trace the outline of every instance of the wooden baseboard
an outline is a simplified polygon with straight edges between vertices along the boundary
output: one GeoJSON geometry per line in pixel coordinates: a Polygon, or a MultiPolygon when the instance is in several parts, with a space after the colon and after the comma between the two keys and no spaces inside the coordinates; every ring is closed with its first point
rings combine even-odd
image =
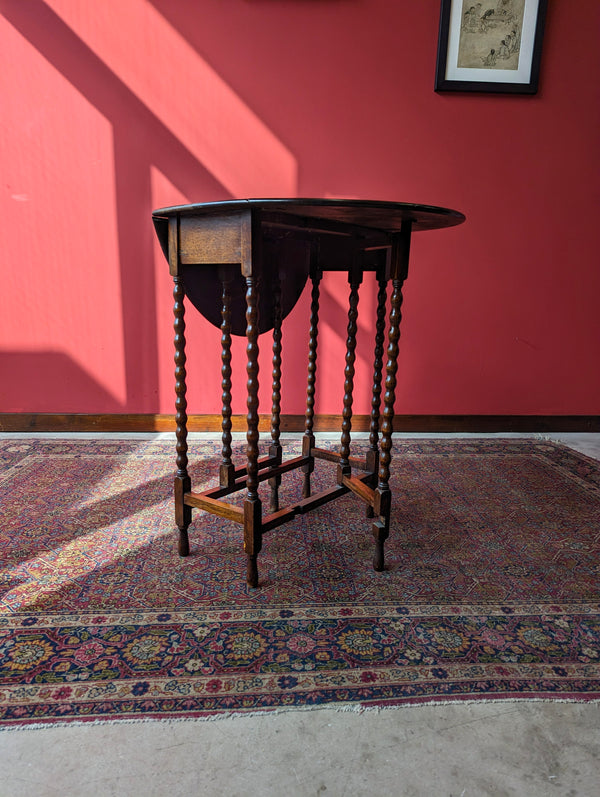
{"type": "MultiPolygon", "coordinates": [[[[556,432],[600,432],[600,415],[397,415],[394,419],[394,432],[453,433],[467,432],[474,433],[533,432],[541,433],[556,432]]],[[[175,430],[174,416],[157,414],[68,414],[46,413],[0,413],[0,432],[171,432],[175,430]]],[[[188,430],[192,432],[221,432],[221,415],[189,415],[188,430]]],[[[314,427],[316,432],[338,432],[341,427],[342,415],[316,415],[314,427]]],[[[302,432],[304,428],[304,415],[282,415],[281,432],[302,432]]],[[[352,430],[356,432],[369,431],[370,419],[368,415],[355,415],[352,419],[352,430]]],[[[233,432],[242,432],[246,431],[246,415],[232,416],[233,432]]],[[[261,414],[259,427],[262,432],[270,430],[270,416],[261,414]]]]}

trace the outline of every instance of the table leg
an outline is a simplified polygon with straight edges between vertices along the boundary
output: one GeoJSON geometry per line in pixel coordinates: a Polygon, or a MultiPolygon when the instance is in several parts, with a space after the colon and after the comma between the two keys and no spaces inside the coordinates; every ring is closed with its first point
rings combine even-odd
{"type": "Polygon", "coordinates": [[[247,373],[248,377],[247,382],[247,493],[244,505],[244,549],[247,555],[247,584],[252,587],[258,587],[257,556],[262,546],[262,507],[258,492],[259,420],[258,409],[259,405],[258,392],[259,388],[258,375],[259,371],[258,354],[258,289],[255,276],[248,276],[246,280],[246,301],[247,373]]]}
{"type": "MultiPolygon", "coordinates": [[[[377,474],[379,466],[379,426],[381,401],[385,322],[387,293],[387,280],[384,274],[378,274],[378,285],[375,344],[374,355],[372,398],[371,403],[370,430],[369,447],[366,458],[367,469],[372,473],[377,474]]],[[[375,512],[369,504],[367,510],[367,517],[373,517],[375,512]]],[[[375,487],[377,482],[377,475],[370,486],[375,487]]]]}
{"type": "Polygon", "coordinates": [[[389,328],[383,416],[379,462],[378,480],[375,497],[374,508],[375,514],[380,517],[372,523],[372,532],[375,539],[375,550],[373,566],[376,571],[382,571],[384,567],[384,544],[389,534],[391,507],[391,493],[389,484],[394,411],[398,352],[399,346],[402,298],[402,287],[408,271],[408,259],[410,244],[411,226],[410,222],[404,222],[401,231],[394,239],[392,250],[392,292],[389,328]]]}
{"type": "Polygon", "coordinates": [[[353,270],[349,273],[350,289],[346,349],[344,374],[345,374],[340,457],[337,476],[338,484],[342,484],[343,476],[352,474],[349,460],[350,454],[353,395],[355,368],[355,356],[359,297],[358,291],[362,278],[362,273],[358,270],[353,270]]]}
{"type": "Polygon", "coordinates": [[[231,362],[231,307],[230,280],[227,276],[223,276],[222,284],[221,339],[222,350],[221,355],[222,365],[221,369],[222,381],[222,461],[220,467],[220,485],[225,486],[232,486],[235,479],[234,466],[232,462],[232,423],[231,419],[232,411],[231,407],[232,399],[231,389],[232,385],[231,378],[232,373],[231,362]]]}
{"type": "MultiPolygon", "coordinates": [[[[274,296],[274,313],[272,359],[272,384],[271,445],[269,449],[269,456],[277,458],[277,464],[281,464],[282,458],[282,449],[280,443],[281,384],[282,320],[281,295],[281,282],[277,275],[273,286],[274,296]]],[[[276,513],[279,509],[279,487],[281,483],[281,474],[269,478],[270,494],[270,511],[276,513]]]]}
{"type": "Polygon", "coordinates": [[[174,482],[175,518],[179,531],[178,551],[181,556],[187,556],[189,552],[188,528],[191,522],[192,514],[192,509],[184,503],[184,494],[191,491],[191,482],[187,469],[188,464],[187,449],[187,414],[186,387],[185,318],[184,291],[183,282],[181,276],[174,276],[174,303],[175,358],[176,426],[176,433],[177,469],[174,482]]]}
{"type": "MultiPolygon", "coordinates": [[[[321,270],[314,270],[312,274],[311,308],[309,338],[308,370],[307,385],[307,397],[305,417],[305,433],[303,438],[302,455],[310,458],[310,450],[315,447],[315,440],[313,432],[314,424],[314,410],[317,364],[318,327],[319,315],[320,283],[322,275],[321,270]]],[[[302,467],[303,477],[302,498],[309,498],[311,494],[311,475],[314,471],[314,460],[311,456],[310,462],[302,467]]]]}

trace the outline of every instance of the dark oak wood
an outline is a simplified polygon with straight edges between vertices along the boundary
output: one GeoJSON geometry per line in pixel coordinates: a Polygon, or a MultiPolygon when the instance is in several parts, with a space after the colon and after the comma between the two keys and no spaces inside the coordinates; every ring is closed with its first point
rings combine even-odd
{"type": "MultiPolygon", "coordinates": [[[[299,298],[309,273],[311,258],[315,256],[318,266],[328,270],[348,270],[348,252],[359,253],[363,268],[374,270],[380,266],[391,234],[400,230],[403,221],[409,219],[417,231],[453,226],[464,222],[463,214],[450,209],[404,203],[349,200],[284,199],[251,199],[164,208],[153,212],[153,220],[161,246],[169,260],[172,275],[176,271],[184,277],[188,299],[212,323],[220,327],[219,300],[220,292],[219,267],[240,265],[232,285],[232,334],[245,335],[243,319],[245,287],[243,280],[258,265],[266,285],[272,280],[276,260],[257,258],[256,245],[269,247],[273,242],[287,268],[282,297],[282,313],[284,319],[299,298]],[[179,258],[173,256],[173,246],[178,246],[179,258]]],[[[271,297],[266,290],[260,297],[260,333],[268,331],[272,326],[271,297]]]]}
{"type": "MultiPolygon", "coordinates": [[[[275,476],[279,476],[303,466],[309,459],[303,456],[288,460],[278,465],[277,458],[269,458],[259,459],[259,467],[264,467],[268,469],[257,473],[257,480],[259,483],[275,476]]],[[[245,473],[246,469],[240,469],[242,475],[237,475],[234,481],[228,485],[224,485],[210,489],[201,494],[213,498],[219,498],[247,487],[247,478],[245,478],[245,473]]]]}
{"type": "Polygon", "coordinates": [[[317,368],[318,336],[319,307],[320,295],[320,282],[323,274],[320,269],[314,268],[311,274],[311,280],[312,284],[311,295],[307,383],[305,422],[305,430],[303,442],[303,454],[310,457],[309,464],[303,467],[303,483],[302,492],[303,498],[308,498],[311,493],[311,475],[314,471],[314,460],[311,455],[311,449],[315,446],[314,429],[314,418],[315,392],[317,368]]]}
{"type": "Polygon", "coordinates": [[[369,478],[366,476],[361,478],[351,475],[343,476],[343,485],[349,488],[349,490],[366,502],[369,506],[373,507],[375,500],[375,491],[364,481],[369,478]]]}
{"type": "Polygon", "coordinates": [[[244,504],[244,549],[247,555],[247,584],[255,589],[258,585],[257,556],[262,546],[262,531],[261,526],[262,504],[258,494],[258,469],[259,449],[258,412],[259,400],[258,396],[259,384],[258,380],[259,368],[258,356],[259,352],[258,339],[259,332],[258,323],[259,319],[257,277],[251,274],[246,279],[247,290],[246,295],[247,309],[246,313],[247,365],[247,472],[246,484],[247,494],[244,504]]]}
{"type": "Polygon", "coordinates": [[[189,556],[189,545],[188,530],[192,517],[191,509],[184,502],[185,495],[191,490],[191,481],[188,473],[187,440],[186,360],[185,345],[185,318],[184,289],[182,279],[178,276],[174,276],[174,301],[175,360],[176,426],[176,449],[177,453],[176,462],[177,467],[174,487],[176,524],[179,530],[178,550],[181,556],[189,556]]]}
{"type": "MultiPolygon", "coordinates": [[[[314,447],[310,453],[313,458],[338,463],[340,460],[340,456],[339,452],[330,451],[326,449],[322,449],[318,447],[314,447]]],[[[355,469],[371,471],[367,458],[363,459],[353,456],[349,456],[348,460],[351,468],[355,469]]]]}
{"type": "Polygon", "coordinates": [[[378,488],[384,490],[388,488],[390,469],[395,397],[399,332],[401,316],[402,293],[401,288],[402,284],[400,280],[394,279],[391,301],[391,308],[389,327],[389,342],[387,356],[383,418],[381,429],[381,440],[378,477],[378,488]]]}
{"type": "Polygon", "coordinates": [[[351,471],[350,461],[349,463],[351,436],[354,378],[355,372],[357,321],[358,317],[359,287],[362,281],[362,272],[354,268],[350,272],[350,289],[345,363],[344,374],[345,378],[344,385],[341,444],[337,478],[340,485],[345,475],[349,475],[351,471]]]}
{"type": "Polygon", "coordinates": [[[313,434],[314,420],[315,391],[317,368],[318,333],[320,291],[320,283],[322,275],[321,271],[317,270],[312,276],[312,283],[310,313],[308,364],[305,423],[305,433],[309,436],[313,434]]]}
{"type": "Polygon", "coordinates": [[[158,236],[162,243],[164,233],[158,226],[170,217],[205,219],[226,218],[253,210],[257,210],[279,215],[286,227],[290,222],[285,220],[290,216],[309,231],[332,229],[328,222],[336,222],[342,226],[342,233],[352,226],[365,231],[399,232],[404,220],[411,220],[416,231],[444,228],[461,224],[466,218],[458,211],[429,205],[371,200],[350,200],[303,198],[246,199],[175,206],[155,210],[152,215],[156,225],[158,236]]]}
{"type": "MultiPolygon", "coordinates": [[[[378,287],[376,315],[372,394],[371,405],[371,416],[369,442],[369,449],[366,456],[366,462],[367,468],[373,475],[369,482],[370,486],[374,488],[377,481],[376,475],[379,469],[379,431],[381,411],[382,376],[385,333],[385,321],[387,297],[388,272],[386,267],[377,273],[378,287]]],[[[368,503],[366,507],[366,517],[371,518],[375,515],[372,503],[368,503]]]]}
{"type": "MultiPolygon", "coordinates": [[[[274,309],[272,356],[272,397],[271,420],[271,445],[269,451],[270,455],[276,459],[279,465],[282,459],[282,448],[280,444],[281,389],[282,343],[282,327],[281,282],[278,272],[273,286],[274,300],[274,309]]],[[[281,478],[280,474],[275,474],[269,479],[270,491],[270,512],[276,512],[279,508],[279,487],[281,483],[281,478]]]]}
{"type": "Polygon", "coordinates": [[[392,293],[388,335],[389,342],[387,356],[383,418],[381,430],[381,437],[376,495],[373,505],[374,514],[380,517],[372,523],[372,531],[376,545],[373,566],[376,571],[384,570],[384,543],[389,534],[391,506],[391,496],[389,484],[396,382],[401,317],[401,308],[403,300],[402,287],[407,276],[411,234],[411,221],[404,221],[400,232],[393,236],[391,254],[392,293]]]}
{"type": "Polygon", "coordinates": [[[220,484],[230,484],[234,476],[234,467],[232,461],[232,423],[231,419],[232,413],[232,383],[231,378],[232,374],[231,361],[231,281],[229,275],[225,273],[222,275],[221,344],[222,348],[221,355],[222,366],[221,370],[222,382],[222,458],[220,469],[220,484]]]}
{"type": "Polygon", "coordinates": [[[259,585],[259,578],[258,573],[257,558],[262,546],[262,506],[259,498],[247,498],[244,503],[244,520],[243,524],[244,536],[244,547],[247,557],[247,583],[250,588],[257,588],[259,585]]]}
{"type": "MultiPolygon", "coordinates": [[[[259,457],[258,462],[258,467],[259,471],[265,468],[269,468],[271,469],[278,464],[278,459],[270,456],[265,456],[263,457],[259,457]]],[[[234,477],[236,480],[243,476],[247,476],[247,465],[234,469],[234,477]]]]}
{"type": "Polygon", "coordinates": [[[373,471],[377,471],[378,467],[380,411],[381,407],[382,378],[383,364],[385,323],[387,292],[387,285],[388,281],[385,275],[378,275],[378,289],[377,300],[373,376],[370,424],[369,451],[368,458],[372,466],[373,471]]]}
{"type": "Polygon", "coordinates": [[[288,522],[293,519],[296,515],[306,513],[322,506],[348,493],[348,488],[344,485],[337,485],[326,490],[303,499],[297,503],[289,506],[272,515],[266,517],[263,524],[263,532],[272,530],[278,527],[284,522],[288,522]]]}
{"type": "Polygon", "coordinates": [[[242,525],[249,587],[259,586],[258,562],[264,533],[349,492],[365,503],[375,539],[374,568],[384,569],[384,543],[389,533],[391,506],[389,483],[403,283],[407,275],[412,232],[455,225],[465,220],[463,214],[446,209],[389,202],[299,199],[295,200],[242,200],[162,209],[153,214],[156,230],[175,282],[177,471],[175,495],[177,524],[180,529],[180,552],[188,554],[187,531],[191,506],[242,525]],[[200,493],[192,492],[187,466],[187,415],[183,292],[198,310],[221,329],[222,391],[222,457],[219,487],[200,493]],[[324,270],[347,271],[350,286],[339,454],[315,447],[315,402],[320,280],[324,270]],[[312,281],[306,405],[302,456],[282,463],[281,407],[282,322],[296,302],[309,275],[312,281]],[[350,454],[358,322],[359,287],[365,271],[375,272],[378,285],[371,413],[364,426],[369,432],[369,451],[363,459],[350,454]],[[232,459],[231,366],[231,335],[246,335],[247,371],[246,468],[235,468],[232,459]],[[273,329],[269,457],[261,458],[259,448],[261,417],[259,413],[259,334],[273,329]],[[336,462],[336,486],[311,496],[311,480],[315,459],[336,462]],[[302,475],[302,500],[280,509],[278,492],[283,474],[299,469],[302,475]],[[393,279],[383,409],[381,414],[385,312],[388,278],[393,279]],[[258,484],[267,479],[270,486],[270,514],[264,518],[258,484]],[[245,488],[243,509],[224,501],[224,496],[245,488]]]}
{"type": "Polygon", "coordinates": [[[246,277],[247,287],[246,299],[247,303],[246,321],[247,325],[247,410],[247,479],[248,501],[258,500],[258,463],[259,451],[258,446],[259,436],[258,425],[259,419],[258,414],[259,400],[258,396],[259,386],[258,376],[259,372],[258,321],[257,286],[255,276],[246,277]]]}
{"type": "MultiPolygon", "coordinates": [[[[419,419],[394,418],[394,410],[403,284],[407,275],[411,236],[416,232],[461,224],[465,217],[456,211],[423,205],[355,200],[255,199],[164,208],[153,213],[156,232],[175,281],[177,474],[175,488],[176,522],[186,541],[179,551],[187,553],[187,532],[192,505],[243,525],[244,548],[247,558],[247,582],[251,588],[259,585],[257,561],[264,533],[301,514],[349,492],[361,499],[373,516],[372,531],[375,540],[374,569],[384,569],[384,543],[389,533],[392,498],[389,483],[393,431],[414,429],[419,419]],[[341,416],[315,415],[316,360],[319,316],[319,278],[324,270],[348,272],[350,285],[343,409],[341,416]],[[223,415],[187,417],[183,293],[206,318],[221,329],[223,415]],[[307,401],[305,417],[281,415],[281,323],[294,306],[310,275],[312,284],[307,401]],[[364,271],[375,272],[379,285],[370,416],[353,417],[352,411],[357,335],[358,287],[364,271]],[[191,421],[206,429],[221,427],[224,442],[220,487],[201,494],[192,492],[187,466],[187,433],[191,421]],[[245,420],[231,414],[231,335],[247,336],[247,415],[245,420]],[[271,416],[259,415],[259,334],[273,329],[271,416]],[[316,458],[337,463],[337,485],[318,495],[310,495],[310,475],[316,458]],[[282,475],[299,469],[303,476],[303,499],[280,509],[278,491],[282,475]],[[303,456],[282,463],[280,432],[304,428],[303,456]],[[342,426],[341,453],[332,455],[315,446],[315,431],[342,426]],[[382,413],[381,409],[386,280],[392,279],[391,310],[382,413]],[[236,468],[232,461],[232,433],[246,428],[246,468],[236,468]],[[369,431],[369,448],[365,459],[350,456],[351,430],[369,431]],[[271,513],[264,518],[258,488],[263,480],[271,482],[271,513]],[[259,449],[260,431],[271,429],[269,456],[261,459],[259,449]],[[243,510],[222,500],[228,494],[245,488],[243,510]]],[[[426,419],[429,429],[452,427],[457,419],[426,419]]],[[[477,419],[488,429],[500,421],[477,419]]],[[[153,415],[155,427],[171,421],[153,415]]]]}
{"type": "Polygon", "coordinates": [[[204,494],[199,494],[192,492],[188,492],[185,496],[184,500],[186,505],[204,510],[216,515],[240,524],[244,524],[244,510],[236,506],[223,501],[223,500],[213,498],[204,494]]]}

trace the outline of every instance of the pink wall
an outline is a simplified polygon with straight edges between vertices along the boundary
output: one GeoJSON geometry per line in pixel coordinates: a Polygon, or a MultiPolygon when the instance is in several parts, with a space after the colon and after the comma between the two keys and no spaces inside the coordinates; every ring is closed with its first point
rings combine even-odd
{"type": "MultiPolygon", "coordinates": [[[[437,0],[137,0],[0,0],[0,174],[2,289],[0,296],[0,412],[173,412],[171,282],[149,220],[153,207],[247,196],[344,196],[446,205],[467,213],[465,226],[416,236],[406,293],[397,411],[412,414],[599,414],[600,408],[600,330],[598,85],[600,4],[595,0],[549,3],[538,96],[438,95],[433,90],[439,8],[437,0]]],[[[346,288],[330,278],[325,286],[323,314],[330,312],[334,322],[322,328],[317,405],[320,414],[342,410],[346,288]]],[[[188,331],[190,367],[189,412],[220,411],[219,332],[190,313],[188,331]]],[[[284,413],[303,413],[308,306],[306,293],[284,324],[284,413]]],[[[355,412],[368,412],[372,328],[365,312],[361,320],[355,412]]],[[[234,412],[244,412],[244,346],[240,339],[235,345],[234,412]]],[[[269,351],[263,352],[264,412],[270,409],[269,351]]],[[[374,301],[373,285],[365,283],[360,308],[374,301]]]]}

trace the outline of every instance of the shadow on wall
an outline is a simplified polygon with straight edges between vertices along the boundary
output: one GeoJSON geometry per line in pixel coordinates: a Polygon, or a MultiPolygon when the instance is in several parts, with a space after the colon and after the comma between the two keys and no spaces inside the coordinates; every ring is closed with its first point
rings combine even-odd
{"type": "MultiPolygon", "coordinates": [[[[255,169],[260,168],[276,182],[278,166],[286,193],[294,196],[297,182],[295,159],[262,122],[150,4],[136,0],[118,25],[130,25],[133,38],[144,25],[161,45],[163,67],[187,75],[188,90],[201,96],[196,106],[181,107],[180,98],[162,90],[170,75],[161,75],[162,80],[148,81],[145,72],[136,72],[140,58],[130,58],[131,48],[120,51],[124,62],[119,66],[119,37],[128,33],[121,30],[111,39],[110,28],[95,34],[93,23],[80,36],[65,12],[64,19],[42,0],[2,5],[2,14],[52,66],[106,118],[112,125],[115,185],[115,208],[94,208],[100,217],[114,214],[117,229],[126,401],[122,405],[66,356],[54,350],[6,354],[3,365],[16,375],[2,391],[3,410],[13,407],[32,412],[35,405],[46,411],[59,406],[61,411],[155,412],[159,409],[161,377],[159,366],[157,319],[158,313],[154,271],[154,234],[150,220],[154,199],[152,195],[152,168],[159,170],[180,194],[205,201],[257,194],[255,169]],[[234,146],[234,139],[248,151],[240,153],[234,146]]],[[[98,13],[98,26],[106,22],[106,14],[98,13]]]]}
{"type": "Polygon", "coordinates": [[[97,412],[120,413],[124,412],[124,406],[70,357],[62,352],[47,350],[39,351],[8,351],[0,352],[0,404],[5,412],[37,412],[78,413],[82,412],[81,407],[98,408],[97,412]]]}

